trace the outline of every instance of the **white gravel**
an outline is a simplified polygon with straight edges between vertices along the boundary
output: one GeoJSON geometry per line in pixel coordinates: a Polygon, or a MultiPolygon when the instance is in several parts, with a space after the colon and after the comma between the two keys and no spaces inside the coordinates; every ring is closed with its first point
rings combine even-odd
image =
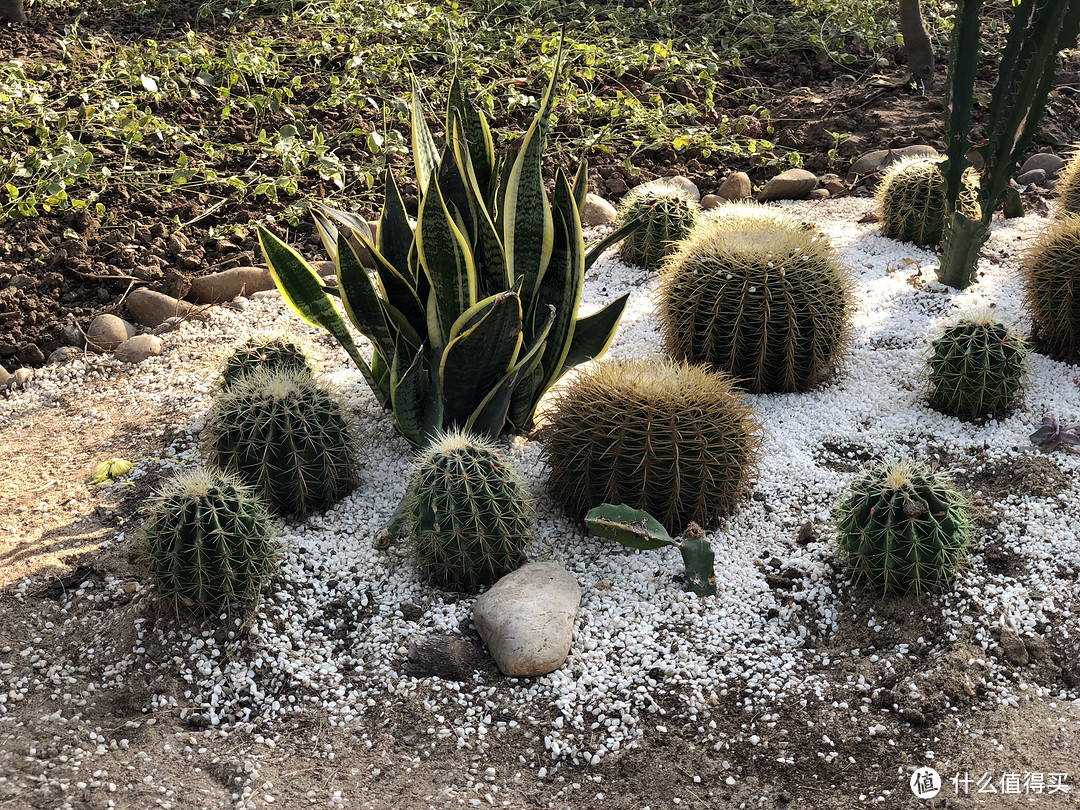
{"type": "MultiPolygon", "coordinates": [[[[960,473],[1034,453],[1027,438],[1043,416],[1080,424],[1079,369],[1035,354],[1025,400],[1011,417],[981,425],[961,422],[931,410],[923,401],[925,338],[935,324],[974,306],[989,306],[1027,334],[1017,263],[1022,251],[1047,223],[1037,216],[996,226],[982,262],[983,277],[972,289],[959,293],[934,282],[935,255],[881,237],[875,224],[858,224],[873,201],[849,199],[789,205],[791,213],[816,223],[851,268],[859,304],[850,352],[836,382],[810,393],[753,398],[768,434],[753,499],[710,532],[720,589],[716,598],[696,598],[672,579],[682,568],[675,550],[631,553],[587,535],[548,498],[536,443],[514,438],[510,450],[537,499],[536,539],[529,558],[556,560],[574,573],[585,591],[570,657],[560,670],[538,679],[504,684],[418,680],[399,675],[409,635],[467,629],[472,601],[422,585],[408,557],[373,548],[373,536],[388,520],[402,491],[411,452],[335,342],[291,316],[275,294],[256,296],[243,314],[218,308],[206,322],[187,322],[163,338],[165,354],[132,368],[101,356],[39,371],[29,389],[0,401],[0,428],[81,391],[92,400],[135,395],[175,421],[182,434],[160,458],[139,460],[135,476],[156,467],[197,464],[197,437],[214,389],[216,365],[249,330],[281,328],[309,339],[316,366],[346,401],[358,441],[362,483],[348,499],[305,524],[281,526],[289,551],[250,631],[219,642],[199,629],[177,633],[168,622],[141,621],[139,643],[157,638],[176,651],[171,666],[187,684],[181,696],[155,696],[156,707],[204,717],[209,724],[271,734],[281,720],[318,709],[333,725],[348,724],[407,701],[423,703],[428,720],[415,732],[482,750],[507,729],[522,728],[537,739],[533,767],[561,759],[593,764],[644,737],[667,733],[665,716],[697,719],[699,745],[724,750],[732,741],[714,732],[709,707],[734,695],[760,724],[782,703],[850,698],[856,706],[870,686],[833,667],[820,650],[853,604],[843,573],[837,570],[828,524],[831,506],[855,474],[855,465],[825,464],[824,442],[867,457],[910,453],[960,473]],[[789,600],[779,599],[757,561],[774,556],[801,573],[789,600]],[[799,526],[814,523],[818,539],[797,545],[799,526]],[[420,606],[418,620],[403,619],[402,603],[420,606]]],[[[1049,623],[1061,637],[1080,644],[1079,457],[1057,453],[1050,457],[1071,483],[1055,497],[1012,495],[993,505],[1001,524],[988,539],[1021,557],[1028,570],[1021,582],[976,565],[949,595],[924,599],[925,611],[944,618],[944,636],[876,650],[874,662],[890,668],[913,652],[964,637],[989,651],[994,625],[1024,636],[1049,623]]],[[[582,309],[587,312],[629,289],[631,302],[609,357],[663,356],[651,297],[655,279],[609,255],[589,272],[582,309]]],[[[986,655],[985,689],[1007,704],[1028,687],[986,655]]],[[[115,659],[110,676],[123,677],[142,664],[135,650],[106,649],[115,659]]],[[[0,673],[0,693],[26,690],[0,673]]],[[[859,720],[867,734],[875,734],[874,719],[859,720]]]]}

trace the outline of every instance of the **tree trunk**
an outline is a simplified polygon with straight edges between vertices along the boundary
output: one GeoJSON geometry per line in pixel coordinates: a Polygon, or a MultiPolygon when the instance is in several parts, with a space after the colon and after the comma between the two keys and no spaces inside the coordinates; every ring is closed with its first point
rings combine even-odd
{"type": "Polygon", "coordinates": [[[26,21],[23,0],[0,0],[0,23],[5,22],[10,22],[21,23],[26,21]]]}
{"type": "Polygon", "coordinates": [[[904,40],[904,48],[912,77],[918,87],[924,90],[931,90],[935,87],[934,70],[934,56],[930,40],[922,20],[919,0],[899,0],[899,7],[901,30],[904,40]]]}

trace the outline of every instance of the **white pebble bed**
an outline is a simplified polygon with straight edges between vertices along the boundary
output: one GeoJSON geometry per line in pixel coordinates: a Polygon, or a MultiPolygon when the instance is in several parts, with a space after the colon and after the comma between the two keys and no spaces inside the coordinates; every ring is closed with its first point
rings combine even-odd
{"type": "MultiPolygon", "coordinates": [[[[198,464],[197,436],[214,392],[216,367],[234,343],[255,330],[283,329],[307,339],[317,369],[342,398],[352,419],[361,471],[358,489],[336,507],[301,524],[280,525],[287,548],[280,577],[268,588],[250,631],[219,642],[210,630],[155,620],[149,604],[139,622],[138,645],[154,641],[176,651],[167,666],[186,683],[180,696],[154,695],[155,707],[203,717],[211,725],[272,735],[277,723],[316,711],[332,725],[361,725],[370,713],[421,701],[428,718],[415,733],[483,750],[502,733],[517,728],[536,740],[534,766],[561,760],[591,764],[650,735],[665,734],[669,716],[697,722],[702,750],[729,745],[710,717],[710,707],[734,696],[763,723],[779,704],[861,697],[870,687],[828,665],[813,639],[828,639],[850,606],[849,587],[835,561],[830,508],[855,476],[854,465],[823,465],[824,442],[879,456],[944,457],[946,471],[1004,462],[1037,452],[1027,440],[1044,415],[1080,425],[1079,369],[1035,354],[1023,404],[1008,418],[983,424],[963,423],[930,409],[923,400],[926,337],[937,324],[972,307],[990,307],[1026,334],[1018,257],[1048,221],[1036,216],[996,226],[981,263],[983,276],[969,291],[954,291],[934,282],[935,255],[879,236],[877,224],[858,224],[874,202],[855,198],[788,206],[823,232],[851,270],[858,306],[850,351],[836,381],[810,393],[753,397],[767,435],[753,498],[708,533],[715,552],[719,595],[702,599],[681,590],[677,551],[630,552],[587,534],[549,498],[537,443],[515,437],[509,447],[536,499],[536,537],[528,557],[554,560],[573,572],[584,592],[569,659],[557,672],[531,680],[449,682],[401,675],[409,636],[468,629],[472,600],[424,585],[406,553],[375,549],[372,538],[386,524],[402,492],[411,454],[357,371],[332,339],[295,319],[275,294],[256,295],[242,314],[222,308],[163,337],[165,353],[134,368],[100,356],[39,370],[28,389],[0,400],[0,428],[77,394],[92,400],[134,396],[175,422],[182,434],[160,457],[136,460],[136,476],[155,468],[198,464]],[[788,600],[778,599],[757,562],[765,556],[805,573],[788,600]],[[800,546],[795,538],[805,522],[813,521],[817,539],[800,546]],[[400,606],[417,605],[419,618],[406,620],[400,606]]],[[[1071,483],[1055,497],[1012,496],[994,505],[1001,523],[992,540],[1022,558],[1029,571],[1022,583],[978,566],[961,578],[953,594],[924,598],[926,611],[944,616],[945,635],[877,650],[882,659],[902,660],[916,647],[943,645],[962,636],[990,651],[994,625],[1022,636],[1048,624],[1077,644],[1080,584],[1079,458],[1059,452],[1050,457],[1071,483]]],[[[588,312],[629,289],[631,302],[608,358],[663,357],[654,309],[655,278],[607,254],[588,274],[582,310],[588,312]]],[[[1007,675],[989,653],[984,688],[1001,703],[1015,703],[1027,685],[1007,675]]],[[[136,650],[110,648],[106,639],[99,654],[112,656],[111,677],[129,677],[145,663],[136,650]]],[[[0,692],[25,689],[0,675],[0,692]]],[[[1062,692],[1052,697],[1074,702],[1079,695],[1062,692]]]]}

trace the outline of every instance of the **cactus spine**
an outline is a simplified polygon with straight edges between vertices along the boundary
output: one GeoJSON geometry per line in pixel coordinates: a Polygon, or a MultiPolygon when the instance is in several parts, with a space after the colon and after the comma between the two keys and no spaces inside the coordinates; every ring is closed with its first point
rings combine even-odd
{"type": "Polygon", "coordinates": [[[558,391],[540,435],[544,456],[550,471],[550,487],[578,518],[601,503],[621,504],[650,513],[672,532],[679,533],[691,520],[703,525],[734,508],[748,483],[760,446],[759,427],[729,377],[686,364],[636,360],[602,363],[558,391]]]}
{"type": "Polygon", "coordinates": [[[842,554],[855,582],[865,584],[883,593],[917,594],[949,587],[965,561],[971,538],[970,523],[966,513],[966,501],[942,477],[911,461],[901,460],[879,465],[854,484],[849,495],[834,512],[842,554]]]}
{"type": "MultiPolygon", "coordinates": [[[[881,206],[881,231],[886,237],[923,246],[937,246],[942,239],[946,214],[946,197],[945,182],[938,158],[917,157],[900,161],[888,168],[878,188],[878,199],[881,206]]],[[[964,174],[964,184],[958,203],[958,209],[971,219],[978,219],[981,215],[978,199],[978,178],[972,170],[964,174]]]]}
{"type": "Polygon", "coordinates": [[[848,275],[825,243],[783,214],[756,204],[732,204],[720,207],[718,218],[703,220],[667,262],[660,276],[659,309],[668,350],[678,360],[711,365],[732,375],[751,393],[804,391],[828,378],[840,359],[847,337],[852,305],[848,275]]]}
{"type": "Polygon", "coordinates": [[[280,547],[274,537],[271,518],[262,500],[254,490],[232,476],[199,470],[181,474],[172,479],[152,505],[141,531],[140,556],[147,567],[155,588],[162,597],[175,601],[176,606],[205,612],[220,609],[235,601],[244,602],[257,596],[262,585],[274,571],[280,547]]]}
{"type": "Polygon", "coordinates": [[[248,375],[219,396],[206,428],[211,461],[222,469],[234,472],[261,492],[275,511],[287,515],[302,515],[330,506],[350,491],[353,482],[349,432],[339,404],[306,371],[261,369],[248,375]]]}
{"type": "MultiPolygon", "coordinates": [[[[446,589],[473,591],[494,584],[499,578],[525,563],[525,549],[531,538],[531,508],[523,484],[513,467],[502,458],[493,444],[462,432],[453,431],[439,436],[417,459],[395,524],[400,520],[411,538],[417,562],[423,577],[446,589]]],[[[392,525],[391,533],[396,535],[396,525],[392,525]]]]}
{"type": "Polygon", "coordinates": [[[1034,324],[1034,336],[1050,354],[1068,362],[1077,363],[1080,352],[1080,215],[1066,215],[1050,226],[1035,243],[1028,253],[1024,263],[1026,303],[1034,324]]]}
{"type": "Polygon", "coordinates": [[[298,345],[284,336],[266,335],[258,335],[250,338],[234,350],[226,360],[222,368],[222,376],[221,389],[227,390],[240,380],[256,370],[263,368],[278,370],[290,370],[311,372],[306,355],[298,345]]]}
{"type": "Polygon", "coordinates": [[[983,312],[949,326],[931,344],[931,355],[927,360],[929,375],[929,399],[933,407],[963,419],[1002,415],[1010,409],[1022,387],[1027,368],[1027,358],[1030,352],[1025,343],[1013,330],[983,312]]]}
{"type": "Polygon", "coordinates": [[[1065,214],[1080,215],[1080,144],[1076,144],[1072,155],[1066,165],[1061,171],[1058,184],[1059,194],[1059,214],[1065,214]]]}
{"type": "Polygon", "coordinates": [[[616,229],[634,219],[640,219],[641,225],[624,239],[620,248],[620,256],[629,263],[649,269],[657,268],[675,248],[678,242],[685,238],[696,224],[700,214],[700,205],[683,191],[673,186],[651,185],[635,189],[626,196],[620,206],[616,224],[616,229]]]}

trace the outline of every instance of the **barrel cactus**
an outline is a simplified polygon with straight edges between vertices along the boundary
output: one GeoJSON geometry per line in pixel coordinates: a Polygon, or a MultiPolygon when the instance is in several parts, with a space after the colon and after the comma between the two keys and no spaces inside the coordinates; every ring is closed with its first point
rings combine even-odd
{"type": "Polygon", "coordinates": [[[803,391],[829,378],[840,359],[847,339],[853,301],[847,273],[823,241],[784,214],[754,203],[724,205],[716,218],[704,219],[669,259],[660,275],[659,310],[668,351],[678,360],[710,365],[731,375],[753,393],[803,391]]]}
{"type": "Polygon", "coordinates": [[[494,584],[500,577],[517,569],[525,562],[525,549],[531,538],[532,512],[530,503],[519,475],[490,442],[460,431],[451,431],[441,435],[421,453],[414,465],[404,498],[390,527],[391,536],[395,538],[401,528],[409,534],[417,562],[423,576],[443,588],[471,591],[494,584]]]}
{"type": "Polygon", "coordinates": [[[234,602],[246,602],[257,596],[263,583],[273,574],[281,547],[274,535],[271,517],[261,497],[251,488],[233,476],[202,470],[184,472],[171,480],[149,508],[149,514],[140,531],[140,556],[148,569],[154,588],[163,599],[174,601],[176,607],[204,612],[219,610],[234,602]]]}
{"type": "Polygon", "coordinates": [[[1080,215],[1080,144],[1077,144],[1070,159],[1061,171],[1058,184],[1060,213],[1065,214],[1080,215]]]}
{"type": "Polygon", "coordinates": [[[578,518],[602,503],[622,504],[648,512],[676,535],[691,521],[704,525],[734,508],[747,486],[758,455],[761,431],[743,397],[728,376],[683,363],[630,360],[600,364],[557,392],[540,434],[552,490],[578,518]]]}
{"type": "Polygon", "coordinates": [[[967,502],[942,476],[912,461],[898,460],[885,463],[870,471],[853,485],[850,492],[834,513],[841,552],[855,582],[865,584],[883,593],[915,594],[948,588],[965,562],[971,539],[971,524],[966,512],[967,502]]]}
{"type": "MultiPolygon", "coordinates": [[[[938,158],[917,157],[897,162],[886,171],[878,188],[877,194],[881,209],[881,230],[886,237],[923,246],[937,246],[942,239],[946,214],[945,182],[938,158]]],[[[964,174],[964,185],[957,208],[972,220],[982,216],[978,201],[978,178],[972,170],[964,174]]]]}
{"type": "Polygon", "coordinates": [[[987,313],[978,313],[949,326],[931,342],[931,354],[927,361],[929,374],[929,401],[935,408],[964,419],[1003,415],[1010,409],[1022,387],[1027,369],[1027,358],[1030,352],[1026,344],[1011,328],[997,321],[987,313]]]}
{"type": "Polygon", "coordinates": [[[700,205],[684,191],[674,186],[658,185],[648,185],[634,189],[624,199],[619,209],[616,228],[638,219],[641,224],[625,238],[620,247],[620,255],[628,263],[650,269],[658,267],[673,250],[679,241],[685,238],[697,222],[700,214],[700,205]]]}
{"type": "Polygon", "coordinates": [[[239,380],[260,368],[285,369],[311,372],[306,355],[298,345],[287,337],[279,335],[257,335],[251,337],[233,351],[226,360],[222,368],[222,389],[228,389],[239,380]]]}
{"type": "Polygon", "coordinates": [[[1034,324],[1034,334],[1037,341],[1052,355],[1073,363],[1080,361],[1080,215],[1066,215],[1058,220],[1045,231],[1028,252],[1024,264],[1026,303],[1034,324]]]}
{"type": "Polygon", "coordinates": [[[284,515],[303,515],[330,506],[350,491],[353,481],[349,431],[339,403],[306,371],[261,369],[245,377],[219,396],[206,426],[211,462],[224,470],[233,471],[263,494],[273,509],[284,515]]]}

